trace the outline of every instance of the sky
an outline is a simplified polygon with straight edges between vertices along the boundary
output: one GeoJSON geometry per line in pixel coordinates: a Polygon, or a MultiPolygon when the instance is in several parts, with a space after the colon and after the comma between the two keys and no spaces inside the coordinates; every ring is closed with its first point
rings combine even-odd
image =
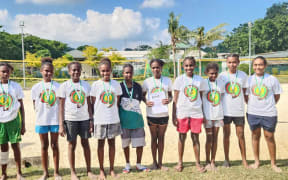
{"type": "Polygon", "coordinates": [[[52,40],[57,40],[66,43],[71,47],[75,48],[81,45],[92,45],[99,48],[106,47],[113,47],[121,50],[127,47],[133,48],[144,43],[155,47],[160,40],[165,44],[170,44],[167,21],[169,17],[169,13],[173,11],[176,15],[180,15],[180,24],[185,26],[192,30],[203,25],[206,31],[222,23],[227,23],[226,30],[230,32],[241,24],[264,17],[267,9],[275,3],[285,2],[281,0],[0,0],[0,24],[6,32],[16,34],[20,32],[19,24],[20,20],[25,22],[24,32],[44,38],[52,40]]]}

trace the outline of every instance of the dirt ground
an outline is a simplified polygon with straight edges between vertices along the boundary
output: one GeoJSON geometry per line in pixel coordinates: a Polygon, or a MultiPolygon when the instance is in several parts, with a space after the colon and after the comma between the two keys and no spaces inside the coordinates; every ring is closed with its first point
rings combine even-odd
{"type": "MultiPolygon", "coordinates": [[[[24,101],[26,116],[26,133],[22,138],[21,149],[22,153],[22,157],[29,157],[40,156],[41,145],[38,134],[36,134],[34,129],[35,123],[35,114],[33,108],[30,92],[30,90],[24,90],[25,96],[24,101]]],[[[288,159],[288,142],[285,137],[287,137],[288,123],[287,103],[288,97],[288,84],[282,84],[283,93],[277,106],[278,106],[279,122],[275,133],[277,148],[277,159],[288,159]]],[[[164,157],[163,163],[176,163],[178,160],[177,144],[178,136],[176,129],[173,125],[170,118],[168,128],[166,133],[164,157]]],[[[60,168],[64,168],[69,167],[68,158],[67,145],[66,138],[59,137],[60,155],[60,168]]],[[[232,160],[240,160],[241,158],[237,138],[235,134],[235,129],[233,124],[231,135],[230,158],[232,160]]],[[[146,123],[145,122],[146,138],[147,145],[144,149],[142,164],[149,165],[152,163],[152,158],[150,148],[150,133],[146,123]]],[[[121,138],[117,136],[116,143],[116,155],[115,166],[124,166],[125,162],[124,155],[121,146],[121,138]]],[[[246,122],[245,130],[247,157],[248,160],[253,160],[253,155],[251,143],[251,133],[246,122]]],[[[97,139],[91,137],[90,142],[92,157],[92,167],[99,167],[97,156],[97,139]]],[[[194,154],[191,139],[187,138],[184,157],[184,161],[194,161],[194,154]]],[[[81,146],[80,141],[79,141],[76,151],[76,167],[85,167],[85,163],[81,146]]],[[[223,134],[221,129],[219,136],[218,150],[216,157],[216,161],[224,161],[223,141],[222,143],[223,134]]],[[[266,143],[263,136],[262,136],[260,148],[261,146],[260,156],[261,160],[269,160],[269,155],[266,143]]],[[[204,148],[205,142],[205,131],[203,127],[200,137],[201,149],[201,161],[205,161],[205,152],[204,148]]],[[[131,164],[135,166],[136,160],[136,155],[134,149],[131,152],[131,164]]],[[[105,166],[107,167],[109,162],[107,154],[108,154],[108,147],[106,147],[105,156],[105,166]]],[[[142,102],[141,106],[143,115],[146,118],[145,106],[142,102]]],[[[52,153],[49,149],[50,167],[53,167],[52,160],[52,153]]],[[[10,158],[13,158],[13,153],[10,153],[10,158]]],[[[171,112],[171,105],[170,103],[170,114],[171,112]]]]}

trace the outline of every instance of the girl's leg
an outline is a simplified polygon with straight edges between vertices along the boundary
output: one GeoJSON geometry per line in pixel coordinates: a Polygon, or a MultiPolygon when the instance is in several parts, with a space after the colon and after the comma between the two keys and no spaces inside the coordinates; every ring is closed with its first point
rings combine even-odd
{"type": "MultiPolygon", "coordinates": [[[[7,178],[7,164],[2,164],[2,175],[1,180],[3,179],[3,180],[7,178]]],[[[8,143],[4,143],[6,144],[1,144],[1,152],[5,153],[9,151],[9,147],[8,143]]]]}
{"type": "Polygon", "coordinates": [[[161,170],[167,171],[168,169],[168,168],[163,166],[162,163],[164,148],[165,137],[165,133],[167,128],[167,124],[163,125],[159,125],[158,134],[158,165],[161,170]]]}
{"type": "Polygon", "coordinates": [[[208,170],[211,170],[211,166],[210,162],[211,163],[210,159],[211,155],[211,151],[213,138],[212,128],[205,128],[206,134],[206,142],[205,146],[206,158],[206,167],[204,167],[208,170]]]}
{"type": "Polygon", "coordinates": [[[153,161],[153,165],[152,165],[151,169],[156,169],[158,168],[158,164],[156,159],[158,146],[158,135],[157,131],[158,127],[157,125],[150,124],[152,125],[149,125],[149,127],[151,135],[151,149],[153,161]]]}
{"type": "Polygon", "coordinates": [[[70,166],[71,174],[71,179],[74,180],[79,180],[79,178],[77,176],[75,168],[75,151],[77,143],[77,137],[75,140],[71,141],[68,142],[68,157],[70,166]]]}
{"type": "Polygon", "coordinates": [[[87,174],[90,179],[96,178],[94,177],[96,176],[92,173],[91,168],[91,152],[90,148],[89,139],[87,138],[81,138],[81,143],[83,150],[86,164],[87,174]]]}
{"type": "Polygon", "coordinates": [[[264,130],[264,134],[267,144],[269,151],[271,162],[271,166],[274,171],[278,172],[282,172],[282,171],[278,166],[277,168],[276,161],[276,145],[275,141],[274,134],[275,133],[264,130]]]}
{"type": "Polygon", "coordinates": [[[261,134],[261,128],[258,128],[252,131],[252,143],[254,156],[255,160],[254,164],[250,166],[251,168],[255,169],[259,167],[260,166],[259,155],[259,145],[261,134]]]}
{"type": "Polygon", "coordinates": [[[126,148],[125,146],[124,150],[123,148],[124,152],[126,163],[130,163],[130,149],[128,145],[126,148]]]}
{"type": "Polygon", "coordinates": [[[137,164],[141,164],[142,157],[143,151],[143,146],[139,147],[137,147],[136,150],[137,159],[136,162],[137,164]]]}
{"type": "Polygon", "coordinates": [[[219,127],[213,127],[212,130],[213,135],[211,136],[213,136],[212,143],[212,149],[211,160],[211,164],[214,168],[215,166],[215,159],[217,150],[218,138],[219,127]]]}
{"type": "Polygon", "coordinates": [[[61,176],[59,174],[59,151],[58,140],[59,134],[57,133],[50,133],[51,143],[51,148],[53,152],[54,169],[54,177],[57,177],[61,176]]]}
{"type": "Polygon", "coordinates": [[[99,179],[103,180],[104,178],[105,180],[106,176],[104,169],[104,151],[105,139],[99,139],[98,142],[98,147],[97,149],[98,157],[100,172],[99,179]]]}
{"type": "Polygon", "coordinates": [[[225,160],[223,166],[226,167],[230,167],[229,158],[229,154],[230,140],[230,136],[231,128],[230,124],[224,124],[223,131],[223,142],[224,150],[225,160]]]}
{"type": "Polygon", "coordinates": [[[193,143],[193,147],[196,161],[195,163],[197,168],[200,172],[204,172],[206,170],[201,166],[200,161],[200,145],[199,138],[199,134],[193,133],[191,133],[191,138],[193,143]]]}
{"type": "Polygon", "coordinates": [[[178,148],[178,156],[179,160],[178,161],[178,165],[174,168],[179,172],[181,172],[183,169],[183,158],[185,143],[186,138],[187,134],[185,133],[179,133],[178,148]]]}
{"type": "Polygon", "coordinates": [[[244,167],[248,168],[248,165],[246,159],[246,147],[245,140],[244,129],[244,125],[236,125],[236,132],[238,139],[239,146],[241,154],[242,159],[242,163],[244,167]]]}
{"type": "Polygon", "coordinates": [[[44,133],[46,134],[39,134],[40,139],[41,143],[41,156],[43,171],[43,176],[39,179],[43,179],[43,180],[47,179],[49,175],[48,172],[48,150],[49,144],[48,133],[44,133]]]}
{"type": "Polygon", "coordinates": [[[111,138],[113,139],[108,139],[109,150],[109,154],[110,168],[110,174],[112,177],[116,177],[116,175],[114,171],[114,167],[115,153],[115,138],[111,138]]]}
{"type": "Polygon", "coordinates": [[[24,179],[22,175],[21,166],[21,153],[19,143],[13,143],[15,144],[11,144],[12,148],[14,152],[14,158],[16,163],[17,173],[17,178],[15,179],[20,180],[24,179]]]}

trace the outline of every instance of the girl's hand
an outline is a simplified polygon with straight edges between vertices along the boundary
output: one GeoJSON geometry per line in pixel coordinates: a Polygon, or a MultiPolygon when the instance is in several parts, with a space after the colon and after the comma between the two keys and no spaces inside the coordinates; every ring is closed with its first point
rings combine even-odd
{"type": "Polygon", "coordinates": [[[57,132],[61,135],[60,136],[64,137],[66,133],[64,128],[63,125],[60,125],[59,127],[59,131],[57,132]]]}
{"type": "Polygon", "coordinates": [[[205,125],[207,120],[204,118],[203,119],[203,124],[205,125]]]}
{"type": "Polygon", "coordinates": [[[178,122],[176,117],[173,117],[173,125],[176,127],[178,127],[178,122]]]}
{"type": "Polygon", "coordinates": [[[169,99],[162,99],[162,104],[164,105],[169,104],[169,99]]]}
{"type": "Polygon", "coordinates": [[[90,121],[89,129],[89,133],[93,133],[94,131],[94,126],[93,121],[90,121]]]}
{"type": "Polygon", "coordinates": [[[21,129],[21,135],[24,135],[26,131],[26,130],[25,126],[22,126],[21,129]]]}
{"type": "Polygon", "coordinates": [[[146,104],[148,107],[152,107],[154,104],[155,103],[151,101],[147,101],[146,104]]]}

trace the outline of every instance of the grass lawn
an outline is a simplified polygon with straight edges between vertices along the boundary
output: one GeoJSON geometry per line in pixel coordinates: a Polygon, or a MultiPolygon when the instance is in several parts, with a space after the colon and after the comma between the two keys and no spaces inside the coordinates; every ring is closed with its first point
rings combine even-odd
{"type": "MultiPolygon", "coordinates": [[[[173,179],[177,180],[202,179],[200,180],[207,179],[287,179],[288,175],[288,160],[286,159],[276,161],[283,171],[282,173],[276,173],[271,170],[270,165],[270,161],[261,161],[262,165],[260,168],[255,170],[251,169],[246,169],[241,165],[241,161],[231,161],[232,167],[228,168],[221,167],[223,162],[217,162],[218,167],[216,172],[198,173],[194,163],[188,162],[184,163],[184,168],[183,172],[177,172],[172,168],[177,164],[173,163],[167,164],[164,165],[170,168],[168,172],[163,172],[159,170],[143,173],[145,172],[137,172],[134,170],[128,174],[122,174],[122,167],[116,167],[115,169],[117,173],[121,173],[118,179],[173,179]]],[[[41,167],[31,167],[27,168],[23,168],[23,173],[26,179],[37,179],[42,176],[42,172],[41,167]]],[[[77,174],[80,179],[87,180],[86,172],[85,168],[77,168],[77,174]]],[[[70,170],[67,168],[63,169],[60,169],[60,173],[64,179],[70,179],[70,170]]],[[[9,179],[15,179],[15,168],[10,168],[8,172],[9,179]]],[[[98,175],[99,173],[99,168],[93,168],[92,171],[98,175]]],[[[49,169],[50,174],[53,175],[53,169],[49,169]]],[[[109,172],[108,167],[105,172],[109,172]]],[[[112,179],[109,175],[107,179],[112,179]]],[[[249,164],[253,162],[250,160],[249,164]]],[[[54,179],[52,177],[48,179],[54,179]]]]}

